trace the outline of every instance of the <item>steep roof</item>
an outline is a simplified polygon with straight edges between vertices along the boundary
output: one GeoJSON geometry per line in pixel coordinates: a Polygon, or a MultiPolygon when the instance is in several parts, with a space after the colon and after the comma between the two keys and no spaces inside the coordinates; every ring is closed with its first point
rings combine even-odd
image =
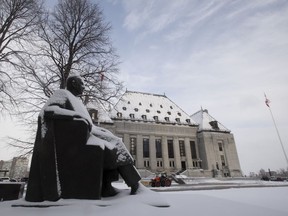
{"type": "Polygon", "coordinates": [[[188,114],[184,112],[184,111],[168,98],[164,95],[145,93],[130,91],[126,91],[110,113],[110,117],[113,119],[134,120],[148,122],[158,122],[170,124],[196,125],[196,122],[193,121],[188,114]]]}
{"type": "Polygon", "coordinates": [[[202,109],[192,115],[191,116],[191,117],[195,122],[199,124],[199,128],[198,131],[215,131],[226,132],[230,132],[230,130],[228,129],[214,118],[209,114],[207,109],[202,109]]]}

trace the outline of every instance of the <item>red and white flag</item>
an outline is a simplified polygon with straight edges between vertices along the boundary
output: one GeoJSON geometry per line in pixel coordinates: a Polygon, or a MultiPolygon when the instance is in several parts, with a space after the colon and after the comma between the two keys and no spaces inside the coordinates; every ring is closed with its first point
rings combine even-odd
{"type": "Polygon", "coordinates": [[[264,92],[265,100],[265,104],[269,107],[271,106],[269,105],[270,103],[270,101],[267,97],[265,93],[264,92]]]}

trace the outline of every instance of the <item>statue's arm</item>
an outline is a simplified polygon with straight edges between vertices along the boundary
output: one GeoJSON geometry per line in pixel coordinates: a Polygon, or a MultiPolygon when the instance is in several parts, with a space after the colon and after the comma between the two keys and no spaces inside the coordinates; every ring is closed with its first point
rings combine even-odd
{"type": "Polygon", "coordinates": [[[54,105],[50,105],[52,106],[48,106],[44,111],[44,116],[45,118],[58,119],[70,119],[72,120],[78,114],[75,111],[63,108],[59,107],[61,106],[54,105]]]}
{"type": "Polygon", "coordinates": [[[55,119],[75,120],[82,120],[89,126],[89,130],[91,130],[91,126],[92,127],[89,122],[85,117],[86,116],[82,116],[81,113],[75,112],[74,110],[70,110],[65,108],[63,108],[57,105],[51,105],[46,108],[44,112],[44,118],[55,119]]]}

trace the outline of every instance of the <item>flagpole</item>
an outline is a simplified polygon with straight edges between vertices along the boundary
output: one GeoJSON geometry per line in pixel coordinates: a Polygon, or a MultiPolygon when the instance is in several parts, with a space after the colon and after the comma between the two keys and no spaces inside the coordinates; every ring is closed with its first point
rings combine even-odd
{"type": "Polygon", "coordinates": [[[274,118],[272,111],[269,104],[271,102],[267,99],[266,94],[264,94],[266,99],[266,101],[265,102],[268,107],[273,121],[278,137],[279,140],[284,154],[286,160],[287,166],[288,169],[288,158],[286,153],[285,150],[284,146],[281,139],[279,131],[274,118]]]}

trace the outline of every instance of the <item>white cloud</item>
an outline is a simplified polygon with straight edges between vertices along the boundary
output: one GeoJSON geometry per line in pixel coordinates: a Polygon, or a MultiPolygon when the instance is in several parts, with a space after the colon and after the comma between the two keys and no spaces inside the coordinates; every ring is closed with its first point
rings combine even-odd
{"type": "Polygon", "coordinates": [[[112,10],[122,13],[113,23],[119,24],[119,17],[123,17],[122,28],[116,28],[113,32],[121,60],[120,75],[129,90],[141,91],[162,94],[164,93],[190,115],[202,107],[208,109],[213,116],[234,133],[243,170],[255,171],[259,168],[283,168],[285,164],[270,114],[264,103],[264,91],[271,101],[271,106],[285,146],[288,152],[287,116],[288,102],[288,60],[288,2],[283,0],[239,0],[233,1],[161,0],[114,1],[104,8],[117,7],[112,10]],[[258,156],[251,160],[256,155],[258,156]]]}
{"type": "Polygon", "coordinates": [[[133,56],[124,54],[126,62],[122,69],[136,78],[137,82],[129,79],[127,85],[138,90],[159,93],[164,93],[174,101],[188,113],[196,112],[202,106],[210,111],[211,115],[214,116],[234,133],[239,151],[240,159],[243,163],[243,169],[256,171],[261,168],[278,168],[285,167],[283,156],[270,115],[264,103],[264,90],[273,102],[272,108],[280,128],[282,129],[282,136],[288,152],[288,136],[285,132],[288,119],[286,114],[288,106],[288,75],[287,71],[288,65],[287,59],[288,55],[288,4],[283,1],[274,1],[211,1],[207,2],[191,1],[183,1],[181,6],[172,10],[171,1],[167,1],[166,5],[161,8],[155,2],[145,17],[134,30],[135,40],[133,56]],[[258,161],[255,165],[248,159],[257,154],[262,153],[253,161],[258,161]],[[158,46],[152,51],[149,47],[158,46]],[[166,20],[170,14],[171,18],[166,20]],[[138,84],[140,77],[142,81],[138,84]]]}

